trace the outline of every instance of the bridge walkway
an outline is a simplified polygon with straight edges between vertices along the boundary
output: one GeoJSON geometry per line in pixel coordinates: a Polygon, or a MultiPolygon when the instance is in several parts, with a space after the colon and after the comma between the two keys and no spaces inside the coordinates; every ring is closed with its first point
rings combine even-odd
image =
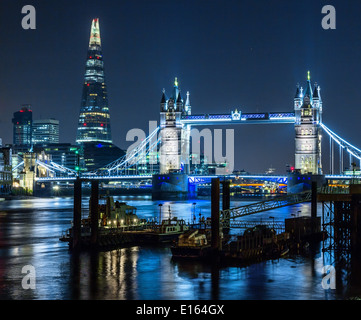
{"type": "Polygon", "coordinates": [[[312,191],[307,191],[301,193],[282,196],[246,205],[242,206],[221,211],[221,220],[230,226],[230,220],[254,214],[271,210],[279,208],[297,204],[311,201],[312,195],[312,191]]]}

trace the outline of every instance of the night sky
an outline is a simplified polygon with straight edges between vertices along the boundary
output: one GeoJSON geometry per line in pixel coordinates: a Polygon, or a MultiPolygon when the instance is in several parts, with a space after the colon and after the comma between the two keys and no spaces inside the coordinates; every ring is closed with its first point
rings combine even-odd
{"type": "MultiPolygon", "coordinates": [[[[55,118],[60,120],[60,142],[75,142],[86,56],[92,18],[99,18],[112,129],[113,142],[125,150],[132,142],[126,142],[126,133],[133,128],[148,130],[148,120],[159,120],[160,99],[163,87],[170,96],[175,76],[178,78],[183,98],[189,89],[193,113],[228,113],[236,108],[244,112],[293,111],[293,101],[297,83],[305,87],[307,71],[311,71],[311,81],[320,84],[323,103],[323,122],[334,131],[356,146],[361,147],[360,127],[361,111],[361,1],[273,0],[242,1],[220,0],[75,0],[0,0],[0,23],[1,35],[0,62],[0,136],[4,143],[12,143],[12,115],[23,104],[32,104],[33,119],[55,118]],[[35,7],[37,16],[36,30],[23,30],[21,8],[29,3],[35,7]],[[321,8],[328,4],[336,7],[336,30],[323,30],[321,8]]],[[[295,134],[293,125],[235,125],[236,168],[261,173],[271,166],[284,174],[286,164],[294,165],[294,142],[295,134]]],[[[328,140],[325,136],[323,152],[324,170],[328,170],[328,140]]]]}

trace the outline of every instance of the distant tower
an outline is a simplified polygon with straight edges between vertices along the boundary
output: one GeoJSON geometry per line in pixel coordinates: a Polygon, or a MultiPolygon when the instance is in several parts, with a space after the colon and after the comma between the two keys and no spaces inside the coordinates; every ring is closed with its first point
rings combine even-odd
{"type": "Polygon", "coordinates": [[[296,94],[294,100],[295,118],[296,116],[295,129],[296,133],[295,144],[295,169],[300,171],[303,174],[311,173],[314,174],[322,174],[321,155],[321,142],[320,127],[319,125],[322,120],[322,102],[320,94],[320,87],[316,85],[313,91],[310,79],[310,74],[308,71],[306,89],[300,88],[297,86],[296,94]]]}
{"type": "Polygon", "coordinates": [[[97,142],[112,143],[110,121],[110,117],[108,105],[107,91],[105,81],[103,59],[100,34],[99,19],[93,19],[92,21],[89,46],[87,56],[86,66],[81,105],[76,141],[79,145],[86,142],[97,142]]]}
{"type": "Polygon", "coordinates": [[[189,98],[189,93],[187,93],[187,100],[184,104],[178,85],[178,79],[175,77],[174,85],[171,97],[168,100],[164,89],[162,96],[160,106],[161,107],[160,114],[161,139],[160,160],[160,173],[163,174],[180,171],[184,173],[189,173],[189,141],[190,127],[186,126],[183,127],[180,121],[182,116],[187,114],[186,108],[187,102],[189,107],[190,107],[189,98]]]}
{"type": "Polygon", "coordinates": [[[20,111],[14,112],[12,121],[13,125],[13,144],[18,146],[23,145],[21,146],[26,146],[30,148],[32,143],[32,111],[30,105],[23,105],[20,111]]]}

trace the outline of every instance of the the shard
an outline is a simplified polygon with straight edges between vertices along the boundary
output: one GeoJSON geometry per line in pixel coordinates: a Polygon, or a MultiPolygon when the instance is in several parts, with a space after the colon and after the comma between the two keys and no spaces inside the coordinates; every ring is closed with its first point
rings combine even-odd
{"type": "Polygon", "coordinates": [[[87,56],[84,80],[80,112],[77,132],[76,143],[81,144],[89,142],[95,142],[112,143],[110,122],[110,118],[106,86],[104,74],[104,65],[101,45],[101,41],[99,23],[99,19],[93,19],[91,27],[89,46],[87,56]]]}

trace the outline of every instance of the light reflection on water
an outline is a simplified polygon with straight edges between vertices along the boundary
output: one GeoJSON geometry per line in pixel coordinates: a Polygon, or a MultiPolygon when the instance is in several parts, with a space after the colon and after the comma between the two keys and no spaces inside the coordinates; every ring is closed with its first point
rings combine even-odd
{"type": "MultiPolygon", "coordinates": [[[[335,299],[335,294],[322,288],[322,255],[318,249],[314,258],[298,256],[263,262],[245,267],[236,266],[220,268],[202,263],[186,262],[173,262],[170,249],[166,247],[132,247],[97,253],[86,252],[76,255],[69,253],[67,245],[58,240],[62,231],[68,228],[72,217],[73,198],[34,199],[5,201],[0,203],[0,299],[160,299],[194,300],[225,299],[335,299]],[[36,268],[36,290],[25,290],[21,288],[22,267],[30,264],[36,268]]],[[[200,213],[206,217],[210,217],[210,200],[195,200],[197,201],[162,202],[162,218],[167,217],[169,205],[172,215],[189,221],[193,212],[192,202],[196,202],[196,216],[200,213]]],[[[140,218],[152,219],[159,216],[159,201],[153,202],[150,197],[140,196],[115,198],[138,208],[137,213],[140,218]]],[[[250,220],[268,220],[271,215],[277,220],[288,218],[293,214],[309,215],[310,204],[301,204],[278,209],[244,218],[250,220]]],[[[232,207],[248,203],[240,201],[232,201],[232,207]]],[[[89,198],[83,198],[83,206],[88,208],[89,198]]]]}

